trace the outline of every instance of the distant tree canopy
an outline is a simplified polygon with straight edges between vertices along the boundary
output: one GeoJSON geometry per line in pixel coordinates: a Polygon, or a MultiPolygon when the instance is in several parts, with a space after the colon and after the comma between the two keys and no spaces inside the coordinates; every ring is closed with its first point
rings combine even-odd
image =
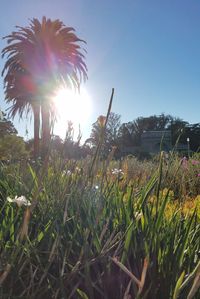
{"type": "MultiPolygon", "coordinates": [[[[78,159],[83,158],[93,153],[99,142],[102,142],[101,154],[102,158],[106,158],[113,146],[118,146],[114,156],[118,158],[122,156],[121,148],[126,147],[140,147],[142,133],[146,131],[151,131],[170,130],[172,135],[172,145],[174,146],[178,138],[181,144],[187,144],[187,140],[189,137],[189,146],[192,151],[196,151],[200,149],[200,123],[195,124],[191,124],[178,118],[162,114],[158,116],[154,115],[149,117],[141,117],[129,122],[121,124],[120,119],[120,115],[115,113],[111,112],[108,119],[106,127],[104,127],[105,123],[105,117],[101,115],[93,125],[90,137],[85,142],[82,146],[80,142],[81,138],[81,133],[79,133],[78,139],[74,141],[74,134],[73,123],[69,122],[68,123],[65,139],[63,141],[58,135],[53,135],[51,138],[51,152],[60,155],[67,159],[78,159]]],[[[28,153],[33,157],[33,149],[34,139],[30,140],[25,143],[22,137],[17,136],[17,131],[12,122],[7,119],[5,113],[2,112],[0,124],[0,160],[19,159],[23,157],[27,157],[28,153]]]]}
{"type": "Polygon", "coordinates": [[[103,155],[107,155],[112,146],[113,146],[117,145],[118,141],[118,132],[121,124],[120,120],[121,116],[115,113],[111,112],[109,116],[106,128],[104,128],[104,123],[105,117],[101,115],[97,120],[92,126],[92,129],[90,137],[87,141],[86,139],[86,144],[90,142],[90,146],[96,148],[102,137],[103,144],[102,145],[102,153],[103,155]],[[103,132],[103,137],[102,135],[103,132]]]}
{"type": "Polygon", "coordinates": [[[1,112],[2,117],[0,121],[0,138],[5,136],[6,135],[16,134],[18,133],[12,122],[6,118],[6,114],[3,112],[1,112]]]}
{"type": "Polygon", "coordinates": [[[154,115],[149,117],[140,117],[132,121],[133,122],[123,123],[120,128],[118,135],[120,143],[129,146],[139,146],[141,142],[141,136],[144,131],[151,131],[170,130],[172,135],[172,145],[176,145],[175,144],[179,136],[180,138],[179,142],[186,144],[187,142],[187,138],[190,138],[190,144],[192,150],[196,151],[200,145],[200,123],[192,125],[187,122],[175,117],[168,115],[162,114],[158,116],[154,115]]]}
{"type": "Polygon", "coordinates": [[[141,142],[141,136],[144,131],[165,130],[169,130],[173,119],[173,116],[161,114],[160,116],[152,115],[154,116],[146,117],[138,117],[137,119],[127,123],[123,123],[119,130],[119,137],[120,143],[122,143],[127,146],[139,146],[141,142]]]}
{"type": "Polygon", "coordinates": [[[51,145],[50,143],[51,149],[51,156],[56,155],[58,155],[66,159],[80,159],[86,157],[91,152],[89,147],[85,145],[80,145],[81,139],[81,134],[80,130],[78,136],[75,140],[74,135],[74,127],[72,122],[68,120],[68,127],[67,125],[66,135],[64,140],[60,138],[61,137],[57,135],[53,135],[51,138],[51,145]]]}
{"type": "Polygon", "coordinates": [[[13,123],[6,118],[6,115],[3,111],[2,113],[3,118],[2,116],[0,123],[0,159],[1,161],[8,160],[14,160],[24,158],[28,156],[28,152],[27,152],[25,147],[25,143],[22,137],[17,136],[17,131],[14,126],[13,123]]]}
{"type": "Polygon", "coordinates": [[[18,136],[13,134],[14,135],[5,135],[0,141],[0,159],[1,161],[8,160],[16,160],[23,159],[27,157],[28,157],[28,153],[26,150],[25,143],[22,137],[18,136]]]}
{"type": "Polygon", "coordinates": [[[180,142],[185,143],[186,143],[187,138],[189,138],[189,145],[191,150],[194,151],[200,151],[200,123],[196,123],[198,124],[191,124],[193,125],[187,124],[185,127],[183,131],[183,133],[180,138],[180,142]]]}
{"type": "MultiPolygon", "coordinates": [[[[172,146],[174,146],[179,138],[179,143],[187,144],[187,137],[190,141],[190,150],[197,151],[200,146],[200,123],[196,124],[191,124],[179,118],[168,115],[162,114],[157,116],[155,115],[148,117],[139,117],[132,121],[126,123],[120,124],[120,115],[111,112],[105,132],[103,148],[104,150],[104,154],[107,154],[109,149],[114,145],[116,145],[120,148],[121,147],[136,147],[141,145],[141,137],[144,131],[153,131],[170,130],[172,137],[172,146]]],[[[101,131],[101,126],[98,120],[93,125],[91,135],[87,141],[93,147],[97,146],[100,137],[101,131]]]]}

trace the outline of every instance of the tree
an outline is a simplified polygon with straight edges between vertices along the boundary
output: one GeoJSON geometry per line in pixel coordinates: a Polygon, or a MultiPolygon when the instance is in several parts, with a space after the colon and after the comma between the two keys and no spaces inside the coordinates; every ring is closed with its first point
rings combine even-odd
{"type": "Polygon", "coordinates": [[[43,17],[42,22],[35,18],[31,20],[28,27],[21,27],[17,26],[18,31],[12,33],[12,34],[5,37],[9,45],[2,50],[2,56],[8,56],[2,73],[4,80],[5,96],[7,103],[12,103],[10,110],[10,115],[14,118],[17,112],[21,118],[25,112],[27,116],[32,109],[34,118],[34,148],[35,156],[38,156],[39,146],[39,142],[40,118],[42,121],[42,133],[43,149],[48,146],[50,139],[50,129],[55,116],[54,107],[52,99],[56,90],[61,86],[78,89],[81,81],[87,79],[87,69],[79,42],[85,42],[76,36],[72,27],[67,27],[59,20],[53,20],[43,17]]]}
{"type": "Polygon", "coordinates": [[[189,137],[189,146],[192,151],[196,151],[200,149],[200,123],[190,124],[180,118],[162,114],[158,116],[154,115],[149,117],[139,117],[131,122],[123,123],[119,129],[118,134],[118,143],[126,147],[132,147],[141,145],[141,136],[144,131],[155,131],[170,130],[172,139],[172,146],[176,146],[175,145],[178,140],[179,145],[182,144],[187,144],[187,140],[189,137]]]}
{"type": "Polygon", "coordinates": [[[63,150],[63,141],[60,136],[56,135],[53,135],[51,139],[51,148],[55,151],[59,152],[61,154],[63,150]]]}
{"type": "Polygon", "coordinates": [[[17,131],[12,122],[10,121],[6,118],[6,114],[5,113],[1,111],[1,117],[2,115],[0,122],[0,138],[4,137],[6,135],[10,135],[15,134],[16,136],[17,132],[17,131]]]}
{"type": "Polygon", "coordinates": [[[188,122],[181,120],[183,119],[177,118],[173,118],[170,125],[169,126],[170,131],[171,129],[172,139],[172,145],[175,145],[179,138],[179,142],[184,143],[182,144],[186,143],[186,139],[188,136],[185,138],[184,135],[185,129],[189,124],[188,122]],[[185,143],[184,140],[184,138],[185,139],[185,143]]]}
{"type": "Polygon", "coordinates": [[[107,140],[110,145],[116,145],[118,135],[118,131],[120,127],[121,123],[120,118],[121,120],[121,116],[118,114],[111,112],[109,116],[108,121],[106,127],[107,140]]]}
{"type": "MultiPolygon", "coordinates": [[[[185,126],[181,128],[182,130],[180,134],[180,141],[182,144],[186,144],[189,142],[189,149],[195,152],[198,151],[200,151],[200,123],[193,124],[185,123],[185,126]],[[188,139],[188,142],[187,141],[188,139]]],[[[180,130],[179,131],[180,133],[180,130]]]]}
{"type": "Polygon", "coordinates": [[[7,119],[6,115],[4,112],[0,111],[0,159],[1,161],[10,160],[14,160],[24,158],[28,156],[28,151],[27,153],[25,143],[22,137],[17,136],[17,132],[18,133],[16,129],[11,121],[7,119]]]}
{"type": "Polygon", "coordinates": [[[173,119],[173,117],[169,115],[166,115],[162,114],[158,116],[154,115],[149,117],[139,117],[131,122],[126,123],[122,124],[122,125],[119,130],[119,137],[120,143],[122,143],[127,146],[139,146],[141,143],[141,136],[144,131],[152,131],[156,130],[157,131],[170,129],[171,123],[173,119]]]}
{"type": "Polygon", "coordinates": [[[25,147],[25,143],[22,137],[20,137],[14,134],[8,134],[6,135],[0,139],[0,159],[1,161],[8,160],[16,160],[27,157],[28,156],[28,152],[27,152],[25,147]]]}
{"type": "Polygon", "coordinates": [[[200,123],[195,123],[197,124],[193,124],[186,127],[185,133],[186,141],[188,137],[189,139],[189,145],[191,150],[194,151],[199,151],[200,153],[200,123]]]}
{"type": "Polygon", "coordinates": [[[99,116],[97,120],[92,126],[92,131],[90,137],[86,142],[86,143],[90,142],[90,143],[93,147],[97,146],[101,138],[103,138],[103,142],[102,149],[103,155],[106,156],[111,148],[113,146],[117,145],[118,135],[118,131],[120,127],[120,120],[121,116],[115,113],[111,112],[108,118],[108,121],[105,129],[104,136],[101,136],[103,131],[104,123],[102,122],[106,119],[105,118],[104,116],[99,116]]]}
{"type": "Polygon", "coordinates": [[[129,122],[127,123],[123,123],[120,127],[118,133],[118,143],[121,145],[128,147],[130,147],[137,144],[137,138],[135,130],[135,127],[133,122],[129,122]]]}

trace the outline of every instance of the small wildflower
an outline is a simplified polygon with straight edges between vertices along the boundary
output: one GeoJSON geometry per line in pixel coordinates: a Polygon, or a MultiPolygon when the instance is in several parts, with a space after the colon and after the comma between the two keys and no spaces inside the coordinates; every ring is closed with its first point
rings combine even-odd
{"type": "Polygon", "coordinates": [[[18,207],[21,207],[22,205],[29,206],[31,205],[30,201],[25,198],[27,197],[23,196],[18,197],[16,195],[14,199],[13,199],[9,197],[7,197],[7,201],[13,203],[17,203],[18,207]]]}
{"type": "Polygon", "coordinates": [[[196,165],[200,164],[200,162],[197,160],[193,160],[191,161],[192,165],[196,165]]]}
{"type": "Polygon", "coordinates": [[[66,170],[68,171],[64,170],[62,173],[62,176],[69,176],[73,173],[69,170],[66,170]]]}
{"type": "Polygon", "coordinates": [[[197,177],[200,177],[200,173],[199,174],[198,172],[197,177]]]}
{"type": "Polygon", "coordinates": [[[79,173],[79,175],[82,171],[82,169],[78,167],[75,168],[76,173],[79,173]]]}
{"type": "Polygon", "coordinates": [[[96,184],[95,189],[98,190],[99,188],[98,184],[97,186],[96,184]]]}
{"type": "Polygon", "coordinates": [[[122,169],[119,169],[115,168],[111,170],[111,173],[114,175],[124,175],[124,171],[123,173],[122,169]]]}

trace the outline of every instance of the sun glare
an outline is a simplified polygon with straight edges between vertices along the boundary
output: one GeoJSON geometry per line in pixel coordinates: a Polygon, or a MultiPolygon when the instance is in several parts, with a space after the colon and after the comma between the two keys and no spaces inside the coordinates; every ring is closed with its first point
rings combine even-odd
{"type": "Polygon", "coordinates": [[[76,131],[80,124],[81,128],[87,121],[90,115],[91,111],[91,103],[90,98],[86,90],[81,88],[80,92],[74,92],[70,90],[62,88],[63,89],[59,89],[53,99],[55,104],[55,107],[57,111],[57,121],[55,125],[55,134],[57,134],[61,136],[64,136],[66,131],[68,121],[72,121],[74,125],[76,131]]]}

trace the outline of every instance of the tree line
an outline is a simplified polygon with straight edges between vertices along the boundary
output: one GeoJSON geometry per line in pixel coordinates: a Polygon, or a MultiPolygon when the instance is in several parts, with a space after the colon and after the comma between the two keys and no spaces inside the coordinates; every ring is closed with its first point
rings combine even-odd
{"type": "MultiPolygon", "coordinates": [[[[107,126],[104,129],[104,123],[105,117],[101,115],[98,117],[97,121],[93,123],[90,136],[84,143],[81,139],[81,131],[78,138],[75,141],[73,134],[73,123],[69,121],[66,131],[66,135],[64,140],[56,135],[51,135],[51,143],[50,141],[51,154],[56,154],[61,155],[65,158],[70,159],[77,159],[84,158],[88,155],[92,155],[95,151],[101,138],[102,142],[101,152],[102,158],[106,158],[114,147],[115,149],[115,158],[120,158],[124,155],[123,148],[140,147],[142,134],[146,131],[155,131],[170,130],[172,138],[172,148],[178,142],[186,145],[189,137],[190,150],[196,152],[200,150],[200,123],[191,124],[174,116],[162,114],[157,116],[155,115],[147,117],[139,117],[132,121],[121,123],[121,117],[118,113],[111,112],[108,118],[107,126]],[[102,129],[104,134],[102,140],[102,129]]],[[[3,113],[3,117],[0,123],[0,160],[23,158],[26,157],[34,157],[34,139],[31,139],[25,142],[22,137],[17,136],[17,131],[11,121],[7,119],[5,113],[3,113]]],[[[139,151],[134,154],[139,157],[141,157],[143,153],[139,151]]],[[[43,142],[40,138],[39,143],[43,142]]]]}
{"type": "MultiPolygon", "coordinates": [[[[125,123],[121,123],[120,119],[121,119],[120,115],[115,113],[110,113],[107,126],[105,130],[105,134],[103,146],[104,155],[106,156],[114,145],[117,149],[117,156],[119,157],[123,155],[123,152],[119,150],[125,147],[129,148],[134,147],[141,147],[141,142],[142,134],[146,131],[170,131],[171,135],[172,147],[174,147],[177,143],[185,145],[189,142],[190,151],[191,150],[195,152],[200,150],[200,123],[192,124],[177,117],[174,117],[170,115],[166,115],[163,113],[160,115],[154,115],[147,117],[139,117],[134,120],[125,123]]],[[[85,142],[88,143],[95,148],[97,145],[101,127],[98,120],[93,124],[90,138],[85,142]]]]}

